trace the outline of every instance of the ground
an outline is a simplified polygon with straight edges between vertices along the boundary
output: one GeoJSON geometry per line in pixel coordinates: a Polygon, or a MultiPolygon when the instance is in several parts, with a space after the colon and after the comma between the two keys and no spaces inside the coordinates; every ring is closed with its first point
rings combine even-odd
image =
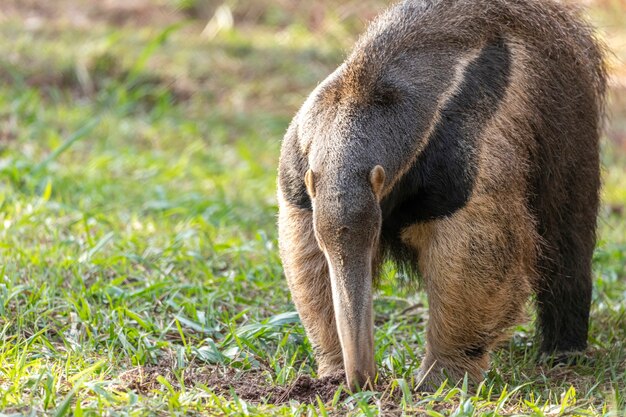
{"type": "Polygon", "coordinates": [[[493,353],[493,367],[478,390],[444,385],[434,395],[412,392],[413,379],[423,351],[427,304],[422,293],[392,285],[405,278],[390,265],[385,268],[382,287],[376,299],[376,359],[380,373],[376,392],[347,393],[339,377],[317,380],[311,349],[289,298],[277,253],[275,175],[280,142],[289,120],[311,89],[340,62],[367,20],[383,8],[384,1],[348,2],[333,8],[330,2],[276,1],[210,3],[188,0],[58,0],[3,0],[0,9],[0,336],[0,411],[6,415],[369,415],[626,415],[626,128],[626,2],[617,0],[587,2],[589,16],[613,51],[609,119],[603,143],[604,182],[598,244],[594,259],[594,291],[589,350],[576,364],[555,366],[537,361],[531,321],[512,330],[512,338],[493,353]]]}

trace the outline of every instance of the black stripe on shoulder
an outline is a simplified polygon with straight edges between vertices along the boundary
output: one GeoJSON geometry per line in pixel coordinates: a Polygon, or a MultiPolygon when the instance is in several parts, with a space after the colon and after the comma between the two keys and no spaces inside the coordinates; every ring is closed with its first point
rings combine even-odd
{"type": "Polygon", "coordinates": [[[283,140],[281,151],[279,166],[279,181],[283,198],[288,202],[299,208],[312,210],[312,206],[310,198],[306,190],[304,179],[305,174],[308,168],[308,162],[306,156],[302,154],[298,143],[297,128],[294,122],[288,129],[283,140]]]}
{"type": "Polygon", "coordinates": [[[458,91],[450,98],[441,111],[439,122],[435,127],[426,147],[418,157],[411,168],[382,202],[383,216],[383,236],[396,241],[402,229],[411,224],[427,221],[451,215],[465,205],[471,196],[477,170],[477,143],[486,123],[495,113],[506,92],[511,72],[511,53],[504,39],[499,38],[484,47],[477,58],[470,62],[466,68],[458,91]]]}

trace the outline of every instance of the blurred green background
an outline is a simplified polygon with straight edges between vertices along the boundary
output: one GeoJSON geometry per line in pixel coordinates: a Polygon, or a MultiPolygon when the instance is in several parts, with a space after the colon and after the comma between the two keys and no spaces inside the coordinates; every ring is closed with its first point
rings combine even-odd
{"type": "Polygon", "coordinates": [[[626,407],[626,208],[626,0],[580,1],[601,37],[612,49],[609,113],[602,147],[604,186],[594,267],[595,285],[589,360],[570,370],[540,366],[532,360],[532,324],[516,327],[512,341],[496,354],[485,390],[475,396],[453,389],[419,400],[404,388],[420,362],[427,302],[422,295],[394,288],[393,281],[404,278],[389,264],[376,304],[378,368],[391,393],[402,391],[401,397],[371,394],[315,403],[288,403],[271,396],[272,387],[287,386],[301,375],[315,375],[312,353],[290,303],[276,249],[275,174],[281,138],[291,118],[311,90],[340,63],[368,21],[389,3],[377,0],[335,2],[291,0],[231,1],[171,0],[2,0],[0,6],[0,337],[0,412],[55,415],[250,414],[307,415],[416,413],[470,415],[507,413],[619,415],[626,407]],[[240,397],[214,381],[216,376],[237,386],[245,383],[268,387],[266,401],[240,397]]]}

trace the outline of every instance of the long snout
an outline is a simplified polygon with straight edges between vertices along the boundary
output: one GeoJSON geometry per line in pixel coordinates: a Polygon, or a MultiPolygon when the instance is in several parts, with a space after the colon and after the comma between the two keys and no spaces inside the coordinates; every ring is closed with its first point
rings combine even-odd
{"type": "Polygon", "coordinates": [[[327,256],[329,261],[335,318],[343,355],[344,367],[348,385],[352,389],[362,389],[369,385],[373,386],[375,375],[372,294],[372,280],[371,261],[364,259],[360,261],[352,256],[338,259],[331,259],[327,256]]]}
{"type": "Polygon", "coordinates": [[[334,173],[328,163],[326,167],[325,181],[320,181],[320,186],[316,186],[316,175],[310,169],[305,176],[307,191],[313,199],[314,226],[318,242],[325,254],[330,272],[334,313],[341,347],[348,386],[353,389],[362,389],[368,386],[373,387],[375,376],[372,294],[372,274],[374,254],[378,247],[382,218],[380,203],[385,177],[384,169],[379,165],[375,165],[368,176],[351,177],[339,164],[339,172],[334,173]]]}

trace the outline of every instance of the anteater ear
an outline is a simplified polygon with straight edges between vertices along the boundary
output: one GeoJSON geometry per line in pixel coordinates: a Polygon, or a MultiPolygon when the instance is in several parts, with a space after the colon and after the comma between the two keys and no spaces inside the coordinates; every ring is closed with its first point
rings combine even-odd
{"type": "Polygon", "coordinates": [[[380,202],[382,195],[383,188],[385,181],[385,173],[384,168],[380,165],[376,165],[371,171],[369,177],[370,182],[374,193],[380,202]]]}
{"type": "Polygon", "coordinates": [[[315,192],[314,175],[311,169],[308,169],[305,174],[304,179],[307,191],[310,197],[313,198],[315,197],[315,192]]]}

